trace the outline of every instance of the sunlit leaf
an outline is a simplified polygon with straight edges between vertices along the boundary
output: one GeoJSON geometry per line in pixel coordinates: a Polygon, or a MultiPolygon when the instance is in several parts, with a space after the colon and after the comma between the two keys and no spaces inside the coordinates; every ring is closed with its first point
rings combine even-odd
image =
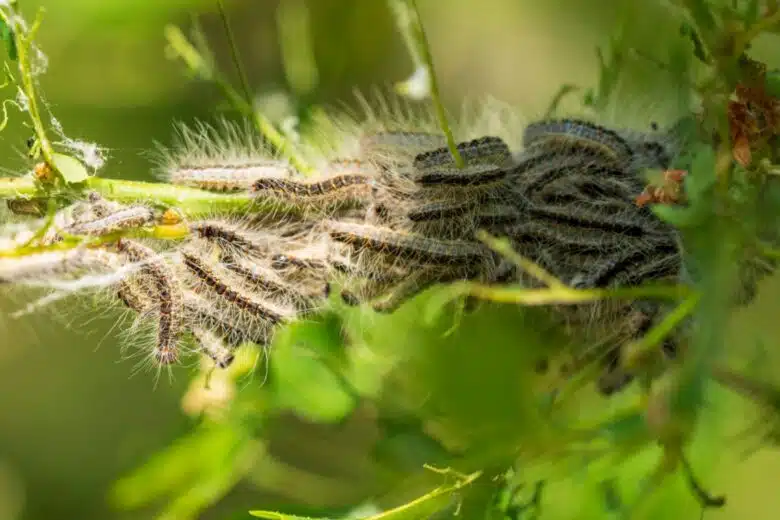
{"type": "Polygon", "coordinates": [[[75,184],[84,182],[89,178],[89,174],[84,164],[72,157],[64,154],[54,153],[52,156],[53,165],[61,174],[68,184],[75,184]]]}
{"type": "Polygon", "coordinates": [[[208,425],[200,428],[188,436],[181,439],[165,450],[156,454],[142,466],[117,482],[112,490],[111,498],[116,505],[124,509],[132,509],[144,506],[167,496],[173,499],[168,507],[168,518],[179,520],[193,517],[198,512],[228,492],[242,474],[246,466],[256,456],[258,447],[248,440],[243,432],[228,425],[208,425]]]}
{"type": "Polygon", "coordinates": [[[339,322],[333,315],[319,322],[294,324],[277,341],[272,360],[273,389],[276,406],[290,409],[303,416],[316,421],[331,422],[340,420],[350,413],[356,404],[339,373],[343,368],[343,356],[339,322]]]}

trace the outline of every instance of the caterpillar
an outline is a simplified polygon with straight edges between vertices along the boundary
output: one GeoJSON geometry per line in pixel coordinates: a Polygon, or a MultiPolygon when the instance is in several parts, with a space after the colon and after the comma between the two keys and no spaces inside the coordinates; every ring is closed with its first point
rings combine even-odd
{"type": "Polygon", "coordinates": [[[157,343],[153,354],[155,359],[162,365],[169,365],[177,361],[179,355],[178,346],[179,338],[183,328],[183,301],[182,290],[175,274],[162,257],[152,249],[140,243],[123,238],[118,241],[116,246],[119,252],[125,254],[132,262],[143,262],[141,271],[151,279],[154,285],[156,308],[158,315],[158,322],[157,343]]]}

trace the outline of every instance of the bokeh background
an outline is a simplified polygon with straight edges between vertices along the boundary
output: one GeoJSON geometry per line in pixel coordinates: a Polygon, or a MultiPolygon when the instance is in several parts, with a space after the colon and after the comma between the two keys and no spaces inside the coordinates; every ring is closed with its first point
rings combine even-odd
{"type": "MultiPolygon", "coordinates": [[[[0,520],[133,519],[152,518],[152,511],[122,512],[109,507],[107,495],[112,482],[193,427],[179,404],[191,371],[185,368],[174,371],[175,379],[154,384],[154,374],[142,372],[132,377],[134,361],[122,359],[113,327],[116,317],[96,308],[93,316],[74,316],[47,312],[17,319],[9,317],[24,301],[0,293],[0,520]]],[[[20,0],[21,8],[30,18],[40,5],[46,9],[38,43],[49,58],[49,69],[41,81],[46,100],[70,137],[98,142],[110,156],[103,175],[146,180],[153,176],[147,152],[156,142],[169,143],[173,135],[172,122],[212,118],[222,99],[210,85],[189,80],[181,64],[166,58],[164,27],[171,23],[187,28],[195,15],[203,26],[223,70],[230,72],[229,48],[213,0],[20,0]]],[[[633,46],[650,56],[663,56],[665,34],[677,30],[664,15],[662,2],[610,0],[418,0],[446,103],[455,109],[465,97],[492,96],[513,104],[530,119],[544,110],[561,83],[594,84],[597,73],[596,45],[603,45],[622,23],[633,46]]],[[[384,0],[235,0],[226,2],[252,88],[261,99],[275,99],[292,87],[303,89],[308,102],[325,104],[354,103],[353,90],[386,85],[409,76],[412,67],[384,0]],[[282,57],[303,33],[295,32],[280,44],[280,13],[307,14],[317,75],[299,80],[285,72],[282,57]]],[[[774,490],[780,459],[773,451],[762,451],[710,485],[728,493],[730,503],[724,512],[708,513],[708,518],[776,519],[780,499],[774,490]]],[[[610,117],[642,126],[674,117],[676,105],[664,96],[665,73],[649,60],[637,57],[625,66],[631,71],[625,88],[643,92],[615,109],[610,117]]],[[[780,331],[777,316],[778,283],[768,282],[755,306],[735,317],[734,340],[750,344],[762,340],[770,347],[780,331]]],[[[2,167],[15,172],[30,168],[23,155],[29,131],[20,124],[22,117],[11,109],[11,124],[0,136],[2,167]]],[[[233,511],[263,506],[263,496],[256,488],[239,486],[226,500],[233,511]]],[[[328,436],[315,434],[319,440],[301,457],[316,460],[329,451],[328,436]]],[[[771,60],[771,44],[758,47],[771,60]]],[[[358,426],[353,434],[357,440],[364,434],[358,426]]],[[[218,510],[207,517],[220,518],[218,510]]]]}

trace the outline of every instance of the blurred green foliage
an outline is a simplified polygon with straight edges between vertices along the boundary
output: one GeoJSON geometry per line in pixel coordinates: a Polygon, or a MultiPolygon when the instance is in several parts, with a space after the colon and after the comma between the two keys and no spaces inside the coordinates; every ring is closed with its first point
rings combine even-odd
{"type": "MultiPolygon", "coordinates": [[[[538,358],[562,348],[556,334],[535,311],[490,304],[459,318],[456,312],[431,313],[424,297],[389,318],[340,307],[316,321],[289,327],[277,340],[269,357],[247,349],[229,371],[207,377],[193,368],[176,370],[176,381],[155,388],[146,373],[129,380],[130,362],[119,363],[112,316],[95,316],[92,308],[79,320],[41,315],[20,320],[4,319],[19,303],[8,298],[0,325],[0,518],[149,518],[162,511],[162,518],[250,518],[248,510],[278,510],[300,515],[341,518],[361,502],[387,509],[416,498],[420,501],[387,518],[420,518],[435,501],[466,517],[489,506],[499,488],[496,478],[508,452],[531,460],[570,439],[571,432],[546,424],[539,390],[548,383],[533,370],[538,358]],[[468,476],[425,470],[423,464],[484,472],[468,476]],[[470,485],[474,502],[459,500],[470,485]]],[[[456,0],[444,3],[420,1],[445,101],[455,107],[465,95],[491,94],[524,107],[530,119],[544,113],[561,84],[596,85],[587,99],[610,122],[673,121],[689,107],[687,77],[673,72],[688,69],[677,25],[658,2],[564,0],[546,3],[488,0],[475,10],[472,2],[456,0]],[[654,60],[671,63],[672,72],[658,68],[654,60]]],[[[230,70],[230,52],[212,0],[107,2],[49,0],[40,39],[51,69],[42,79],[46,99],[69,135],[95,140],[109,149],[111,177],[151,179],[146,152],[154,141],[169,141],[172,121],[211,117],[225,105],[210,84],[188,81],[180,66],[165,57],[164,27],[170,23],[186,27],[196,14],[223,70],[230,70]]],[[[351,101],[351,90],[407,78],[410,66],[384,0],[307,1],[313,57],[296,47],[302,27],[279,28],[280,13],[277,2],[227,1],[252,88],[272,110],[281,93],[293,91],[305,107],[351,101]],[[291,56],[316,63],[316,74],[284,66],[291,56]]],[[[707,485],[728,492],[729,506],[707,518],[773,518],[777,500],[761,473],[776,471],[779,462],[765,450],[748,464],[737,464],[739,453],[713,453],[751,411],[716,390],[690,458],[707,485]]],[[[652,447],[624,467],[563,454],[553,472],[562,477],[545,487],[540,504],[545,518],[602,518],[605,510],[618,515],[622,501],[637,494],[638,483],[653,466],[659,451],[652,447]]],[[[774,337],[777,286],[774,280],[750,309],[713,327],[716,336],[730,324],[729,354],[737,366],[751,367],[758,341],[774,337]]],[[[635,395],[606,400],[590,394],[584,401],[598,432],[642,443],[646,434],[634,415],[622,413],[635,395]]],[[[681,478],[667,483],[645,517],[690,518],[700,510],[681,478]]],[[[3,133],[4,168],[24,168],[24,142],[30,132],[12,118],[13,131],[3,133]]],[[[697,172],[713,172],[714,157],[699,153],[687,186],[705,199],[714,183],[697,172]]],[[[528,483],[549,475],[551,468],[530,464],[516,480],[528,483]]],[[[769,350],[760,366],[768,380],[778,368],[776,354],[769,350]]],[[[707,254],[694,265],[705,271],[719,244],[698,244],[707,254]]],[[[681,225],[696,221],[696,203],[687,214],[663,215],[681,225]]],[[[760,40],[755,51],[779,58],[760,40]]],[[[35,2],[23,2],[22,11],[34,13],[35,2]]],[[[581,403],[567,413],[583,418],[581,403]]]]}

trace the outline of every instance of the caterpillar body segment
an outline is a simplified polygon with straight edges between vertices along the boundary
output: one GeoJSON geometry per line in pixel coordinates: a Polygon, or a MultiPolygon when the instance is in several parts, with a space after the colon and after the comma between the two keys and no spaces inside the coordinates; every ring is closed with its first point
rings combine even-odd
{"type": "Polygon", "coordinates": [[[159,175],[166,181],[172,184],[220,192],[247,191],[256,180],[263,178],[283,178],[292,176],[295,172],[288,162],[275,156],[249,124],[238,125],[224,121],[216,125],[209,125],[201,123],[190,126],[178,125],[176,138],[171,148],[158,146],[157,160],[159,175]]]}
{"type": "Polygon", "coordinates": [[[472,200],[467,199],[461,202],[445,200],[411,205],[405,216],[399,217],[394,221],[388,219],[388,225],[393,228],[404,229],[416,234],[443,239],[460,239],[469,240],[474,238],[474,233],[477,227],[476,222],[476,214],[481,205],[479,197],[472,200]]]}
{"type": "Polygon", "coordinates": [[[316,258],[312,258],[307,255],[296,254],[295,252],[288,253],[279,253],[271,256],[271,267],[276,270],[281,272],[288,271],[301,271],[316,272],[323,271],[326,267],[325,261],[316,258]]]}
{"type": "Polygon", "coordinates": [[[328,213],[343,207],[364,207],[370,202],[373,189],[373,181],[371,177],[361,174],[342,174],[312,181],[292,179],[262,179],[255,182],[251,190],[256,199],[276,203],[284,203],[310,211],[318,211],[328,213]]]}
{"type": "Polygon", "coordinates": [[[411,232],[442,239],[474,240],[476,231],[481,229],[494,234],[504,234],[506,227],[516,224],[527,218],[524,200],[514,204],[475,198],[461,203],[445,201],[437,201],[410,209],[406,216],[407,222],[396,221],[390,225],[411,231],[411,232]]]}
{"type": "Polygon", "coordinates": [[[192,324],[190,328],[200,327],[206,328],[222,339],[227,346],[234,349],[243,344],[249,342],[262,346],[268,345],[273,337],[273,326],[266,322],[255,320],[236,320],[236,311],[229,306],[222,305],[192,291],[188,290],[184,294],[184,304],[188,322],[192,324]]]}
{"type": "MultiPolygon", "coordinates": [[[[513,158],[508,146],[502,139],[492,136],[488,136],[456,144],[456,148],[466,165],[481,165],[504,166],[513,158]]],[[[457,167],[448,147],[439,147],[435,149],[417,154],[414,159],[413,166],[416,170],[423,172],[444,167],[457,167]]]]}
{"type": "Polygon", "coordinates": [[[313,286],[300,283],[295,284],[289,283],[273,270],[257,262],[244,259],[238,259],[233,262],[224,264],[226,268],[245,281],[248,286],[276,301],[286,304],[290,304],[302,313],[314,311],[322,302],[326,296],[326,284],[322,282],[313,286]]]}
{"type": "Polygon", "coordinates": [[[658,221],[645,218],[638,212],[633,211],[629,208],[625,208],[621,211],[604,212],[597,208],[574,204],[559,204],[555,205],[529,205],[524,212],[526,217],[531,221],[552,226],[563,225],[588,231],[598,231],[603,233],[607,241],[611,235],[621,240],[633,238],[674,242],[674,236],[670,234],[668,228],[658,225],[658,221]]]}
{"type": "Polygon", "coordinates": [[[156,219],[156,215],[151,209],[144,206],[135,206],[124,208],[107,214],[101,213],[97,213],[103,215],[92,220],[81,220],[73,224],[64,230],[67,234],[75,235],[96,236],[101,236],[111,234],[126,229],[139,228],[153,223],[156,219]]]}
{"type": "Polygon", "coordinates": [[[417,223],[432,222],[444,219],[454,219],[462,217],[473,212],[479,207],[480,199],[472,200],[467,200],[457,201],[437,201],[421,204],[408,210],[406,217],[411,221],[417,223]]]}
{"type": "Polygon", "coordinates": [[[193,166],[181,165],[176,168],[171,168],[168,173],[169,182],[172,184],[218,192],[232,192],[249,191],[255,182],[263,179],[276,178],[287,178],[292,177],[294,173],[291,167],[287,164],[274,161],[267,161],[259,160],[253,162],[205,166],[193,166]]]}
{"type": "Polygon", "coordinates": [[[199,346],[201,351],[211,359],[217,368],[224,369],[229,367],[234,361],[234,354],[233,349],[228,346],[222,338],[209,329],[198,327],[193,327],[191,331],[199,346]]]}
{"type": "Polygon", "coordinates": [[[262,230],[254,230],[251,226],[237,224],[226,220],[212,219],[213,220],[194,221],[189,224],[190,232],[205,241],[210,242],[224,251],[230,256],[234,254],[246,256],[263,257],[276,248],[283,240],[276,234],[262,230]]]}
{"type": "Polygon", "coordinates": [[[421,187],[456,188],[467,188],[484,187],[491,188],[503,182],[509,173],[508,169],[489,164],[473,164],[460,169],[455,167],[445,167],[423,171],[414,176],[414,182],[421,187]]]}
{"type": "Polygon", "coordinates": [[[193,280],[199,286],[208,291],[212,299],[220,302],[218,306],[223,311],[235,315],[228,319],[239,329],[251,329],[256,328],[267,329],[291,320],[298,316],[298,312],[292,305],[285,303],[281,304],[269,299],[267,295],[258,294],[247,287],[245,281],[220,264],[213,262],[208,255],[201,254],[191,247],[181,252],[183,264],[193,280]]]}
{"type": "Polygon", "coordinates": [[[627,141],[614,131],[596,124],[576,119],[555,119],[532,123],[526,127],[523,140],[526,149],[536,145],[551,149],[574,151],[578,149],[593,150],[621,166],[629,165],[633,156],[633,150],[627,141]]]}
{"type": "Polygon", "coordinates": [[[550,151],[545,149],[531,150],[528,155],[523,156],[510,168],[509,177],[512,191],[518,195],[533,201],[535,195],[554,183],[565,184],[568,179],[574,177],[586,176],[592,179],[630,177],[624,170],[614,166],[591,153],[563,155],[556,151],[550,151]]]}
{"type": "Polygon", "coordinates": [[[450,265],[455,264],[478,264],[493,260],[492,254],[485,248],[479,244],[470,243],[465,241],[444,241],[411,234],[396,232],[392,230],[364,224],[335,221],[327,221],[325,226],[332,240],[349,245],[358,250],[364,250],[424,264],[450,265]]]}
{"type": "Polygon", "coordinates": [[[141,317],[143,317],[155,310],[157,305],[157,300],[155,296],[153,287],[151,287],[148,280],[144,277],[136,274],[126,277],[117,284],[116,291],[117,298],[122,302],[124,306],[133,311],[141,317]]]}
{"type": "MultiPolygon", "coordinates": [[[[547,183],[540,189],[532,192],[526,191],[527,196],[530,200],[539,204],[562,204],[585,205],[607,212],[612,208],[635,211],[631,206],[637,207],[632,201],[644,190],[644,183],[620,176],[612,175],[593,176],[589,174],[589,168],[585,168],[581,173],[573,171],[569,176],[559,177],[547,183]]],[[[637,215],[648,215],[657,220],[650,211],[637,211],[637,215]]]]}
{"type": "Polygon", "coordinates": [[[154,286],[158,317],[157,345],[154,351],[154,357],[162,365],[168,365],[177,361],[179,354],[178,343],[183,330],[183,298],[181,285],[174,271],[160,254],[152,249],[138,242],[126,239],[120,239],[117,243],[117,250],[122,254],[126,255],[131,262],[142,262],[140,271],[152,281],[154,286]]]}

